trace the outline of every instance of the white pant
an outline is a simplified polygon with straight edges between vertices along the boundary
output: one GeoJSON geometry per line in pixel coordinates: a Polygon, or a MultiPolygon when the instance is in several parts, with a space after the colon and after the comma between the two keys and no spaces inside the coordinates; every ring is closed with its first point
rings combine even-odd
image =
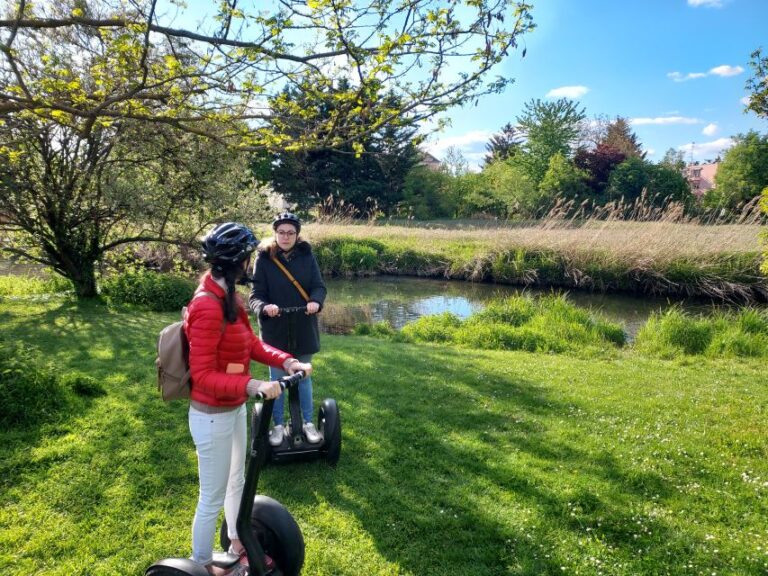
{"type": "Polygon", "coordinates": [[[192,528],[192,559],[201,564],[207,564],[212,561],[213,543],[219,513],[223,505],[230,539],[237,539],[236,522],[244,485],[245,450],[247,441],[246,422],[246,408],[244,404],[237,409],[231,411],[214,414],[203,413],[190,405],[189,414],[189,428],[196,447],[200,488],[197,506],[192,528]]]}

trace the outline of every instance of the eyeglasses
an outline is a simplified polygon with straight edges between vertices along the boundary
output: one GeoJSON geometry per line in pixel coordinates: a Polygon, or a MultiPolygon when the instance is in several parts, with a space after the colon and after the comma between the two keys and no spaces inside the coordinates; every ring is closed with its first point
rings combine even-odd
{"type": "Polygon", "coordinates": [[[284,237],[291,237],[296,236],[297,233],[294,231],[283,231],[279,230],[275,233],[279,236],[284,237]]]}

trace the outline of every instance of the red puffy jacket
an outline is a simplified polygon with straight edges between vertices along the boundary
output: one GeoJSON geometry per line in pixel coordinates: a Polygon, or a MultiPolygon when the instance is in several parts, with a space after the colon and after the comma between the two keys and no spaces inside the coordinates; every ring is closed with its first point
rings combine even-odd
{"type": "Polygon", "coordinates": [[[264,343],[253,333],[246,309],[239,297],[240,312],[236,323],[225,323],[221,299],[225,298],[225,291],[213,280],[208,271],[203,278],[195,293],[203,291],[212,293],[218,297],[195,296],[188,306],[184,322],[184,327],[190,346],[189,360],[191,376],[191,399],[213,406],[238,406],[247,400],[246,386],[251,378],[249,369],[251,359],[274,367],[280,367],[292,356],[264,343]],[[239,372],[231,373],[239,368],[239,372]]]}

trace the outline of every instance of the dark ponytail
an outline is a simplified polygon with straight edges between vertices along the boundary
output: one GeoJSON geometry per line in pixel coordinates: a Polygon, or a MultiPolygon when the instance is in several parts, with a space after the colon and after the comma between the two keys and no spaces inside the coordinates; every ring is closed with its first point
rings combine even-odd
{"type": "Polygon", "coordinates": [[[227,288],[227,293],[224,302],[224,316],[228,323],[232,323],[236,322],[239,313],[235,290],[237,281],[243,273],[239,266],[237,267],[231,267],[226,270],[224,276],[227,288]]]}
{"type": "Polygon", "coordinates": [[[218,266],[214,266],[211,273],[214,278],[223,278],[226,285],[226,295],[223,304],[223,312],[225,320],[229,323],[236,323],[238,316],[240,307],[236,296],[236,285],[243,273],[242,268],[238,265],[224,267],[218,266]]]}

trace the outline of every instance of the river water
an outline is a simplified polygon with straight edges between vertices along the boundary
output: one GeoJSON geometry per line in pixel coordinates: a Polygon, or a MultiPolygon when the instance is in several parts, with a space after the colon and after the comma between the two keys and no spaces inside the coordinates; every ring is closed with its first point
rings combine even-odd
{"type": "MultiPolygon", "coordinates": [[[[475,312],[483,309],[488,301],[506,296],[525,294],[536,295],[549,293],[549,290],[537,290],[511,286],[406,277],[378,276],[369,278],[327,279],[328,295],[324,309],[320,316],[322,331],[339,334],[349,333],[357,323],[373,323],[386,320],[397,329],[421,316],[450,312],[463,319],[475,312]]],[[[616,294],[603,294],[572,291],[567,293],[568,299],[577,306],[586,308],[610,320],[621,324],[631,340],[653,312],[664,310],[675,305],[693,313],[710,314],[718,307],[705,300],[656,298],[616,294]]]]}

